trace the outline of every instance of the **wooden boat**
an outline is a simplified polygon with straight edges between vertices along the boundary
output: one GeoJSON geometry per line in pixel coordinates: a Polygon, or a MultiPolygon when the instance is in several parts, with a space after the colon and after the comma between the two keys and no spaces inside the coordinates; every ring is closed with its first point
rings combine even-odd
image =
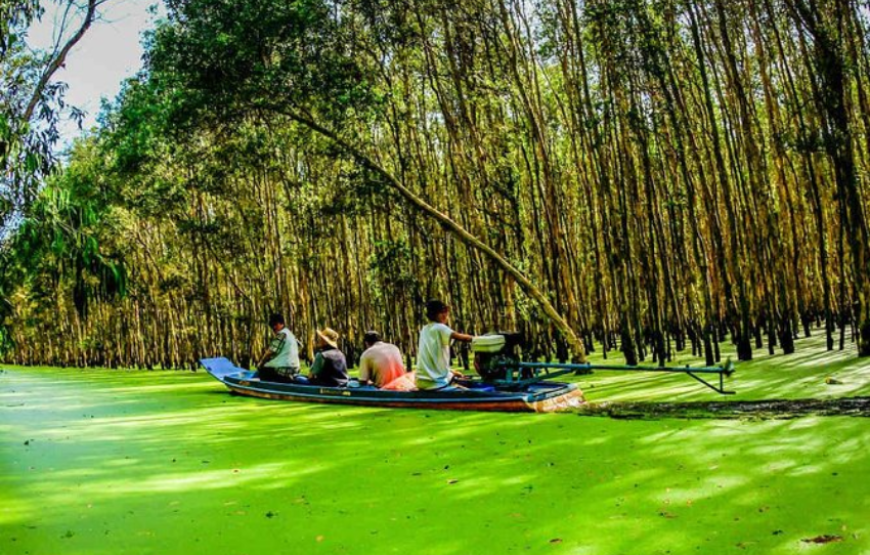
{"type": "Polygon", "coordinates": [[[495,387],[475,380],[470,381],[468,389],[457,391],[386,391],[373,388],[326,387],[311,385],[277,383],[260,381],[254,373],[237,367],[226,358],[200,359],[200,363],[214,377],[236,394],[269,399],[304,402],[341,404],[397,408],[420,408],[446,410],[498,411],[503,412],[551,412],[579,407],[584,401],[582,392],[575,384],[541,381],[507,389],[495,387]]]}

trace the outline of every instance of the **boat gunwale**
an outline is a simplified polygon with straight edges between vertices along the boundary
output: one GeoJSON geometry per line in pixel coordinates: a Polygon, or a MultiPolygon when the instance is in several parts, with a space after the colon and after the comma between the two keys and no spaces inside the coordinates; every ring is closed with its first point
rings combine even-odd
{"type": "Polygon", "coordinates": [[[505,412],[551,412],[573,408],[584,402],[582,392],[576,384],[561,382],[542,381],[524,385],[522,390],[483,389],[395,391],[366,387],[358,388],[334,387],[295,383],[262,382],[251,372],[234,366],[228,359],[221,357],[199,360],[211,376],[222,383],[234,394],[257,398],[325,404],[338,404],[368,407],[405,408],[470,411],[505,412]]]}
{"type": "Polygon", "coordinates": [[[350,400],[372,403],[380,403],[387,402],[393,404],[417,403],[424,402],[428,404],[464,403],[472,404],[481,403],[507,403],[519,401],[527,403],[542,401],[559,397],[578,389],[575,384],[560,382],[540,382],[543,390],[538,392],[520,391],[516,392],[496,391],[478,391],[471,389],[456,391],[387,391],[374,389],[331,387],[303,384],[288,384],[273,382],[255,382],[267,386],[253,385],[253,380],[245,380],[232,374],[218,380],[232,389],[275,395],[293,396],[308,399],[320,399],[346,403],[350,400]]]}

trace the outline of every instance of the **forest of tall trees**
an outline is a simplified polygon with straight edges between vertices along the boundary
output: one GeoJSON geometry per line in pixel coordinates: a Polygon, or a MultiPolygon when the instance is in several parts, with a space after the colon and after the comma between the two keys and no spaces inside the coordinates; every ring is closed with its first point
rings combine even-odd
{"type": "Polygon", "coordinates": [[[0,245],[0,360],[24,364],[191,367],[200,356],[223,354],[245,365],[263,340],[269,311],[284,312],[300,339],[324,324],[343,332],[347,350],[359,349],[363,332],[371,327],[412,353],[426,298],[440,296],[452,304],[455,327],[472,332],[511,328],[525,332],[530,356],[582,360],[590,350],[619,351],[629,363],[665,363],[683,349],[718,362],[722,342],[733,342],[742,361],[757,351],[793,353],[797,336],[826,333],[829,350],[856,344],[859,356],[870,356],[870,158],[870,1],[843,0],[167,0],[168,19],[148,37],[145,68],[104,111],[99,128],[76,144],[65,166],[49,177],[0,245]]]}

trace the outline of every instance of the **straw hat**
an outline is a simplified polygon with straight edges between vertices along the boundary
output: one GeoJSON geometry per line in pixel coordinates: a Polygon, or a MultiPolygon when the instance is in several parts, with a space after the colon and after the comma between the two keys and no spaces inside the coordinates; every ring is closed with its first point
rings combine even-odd
{"type": "Polygon", "coordinates": [[[338,341],[340,337],[339,333],[332,329],[327,327],[322,330],[317,330],[316,332],[319,337],[325,342],[329,345],[334,348],[338,348],[338,341]]]}

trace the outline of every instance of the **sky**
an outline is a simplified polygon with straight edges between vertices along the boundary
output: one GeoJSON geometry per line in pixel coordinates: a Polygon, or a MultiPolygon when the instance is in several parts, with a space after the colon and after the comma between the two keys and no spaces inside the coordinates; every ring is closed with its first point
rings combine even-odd
{"type": "MultiPolygon", "coordinates": [[[[55,74],[54,81],[62,81],[70,85],[65,97],[67,103],[85,111],[86,115],[82,127],[85,131],[96,125],[96,119],[99,114],[102,98],[114,99],[120,89],[123,80],[136,74],[142,66],[143,47],[141,43],[143,32],[154,27],[154,22],[165,13],[163,5],[156,0],[107,0],[99,9],[100,18],[95,22],[68,56],[65,66],[55,74]],[[152,6],[157,6],[157,16],[149,13],[152,6]]],[[[60,22],[62,13],[56,0],[44,0],[45,13],[40,22],[33,25],[28,34],[28,43],[34,48],[50,48],[53,43],[52,37],[60,22]]],[[[60,130],[62,138],[59,147],[64,148],[83,133],[73,121],[65,121],[60,130]]]]}

